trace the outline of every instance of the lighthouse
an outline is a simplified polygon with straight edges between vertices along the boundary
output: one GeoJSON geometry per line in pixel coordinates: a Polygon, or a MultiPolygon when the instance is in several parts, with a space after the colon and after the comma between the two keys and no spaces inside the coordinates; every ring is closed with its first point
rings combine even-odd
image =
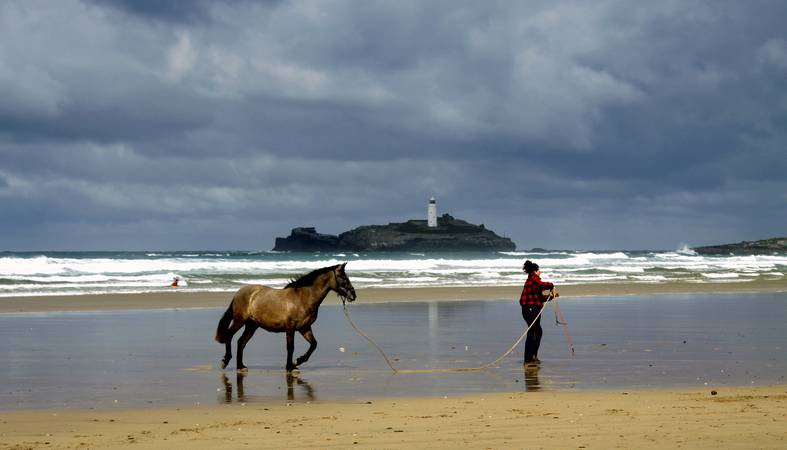
{"type": "Polygon", "coordinates": [[[435,197],[431,197],[428,204],[427,215],[427,223],[428,227],[432,227],[433,228],[438,226],[437,221],[437,209],[435,197]]]}

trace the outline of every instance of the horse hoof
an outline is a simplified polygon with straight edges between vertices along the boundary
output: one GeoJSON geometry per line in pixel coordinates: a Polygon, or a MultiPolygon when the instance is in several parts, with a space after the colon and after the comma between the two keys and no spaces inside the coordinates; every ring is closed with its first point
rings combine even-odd
{"type": "Polygon", "coordinates": [[[225,369],[227,367],[228,361],[226,360],[222,360],[219,365],[220,369],[225,369]]]}
{"type": "Polygon", "coordinates": [[[246,366],[242,366],[242,367],[237,368],[237,372],[243,374],[247,374],[249,370],[248,369],[246,366]]]}

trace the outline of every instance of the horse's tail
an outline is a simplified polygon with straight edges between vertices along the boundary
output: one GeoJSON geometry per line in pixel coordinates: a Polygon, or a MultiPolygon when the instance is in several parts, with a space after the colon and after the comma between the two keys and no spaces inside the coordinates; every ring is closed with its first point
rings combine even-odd
{"type": "Polygon", "coordinates": [[[230,302],[230,304],[225,312],[219,321],[216,332],[215,336],[215,340],[220,343],[226,343],[227,339],[228,339],[227,332],[228,329],[233,316],[233,302],[230,302]]]}

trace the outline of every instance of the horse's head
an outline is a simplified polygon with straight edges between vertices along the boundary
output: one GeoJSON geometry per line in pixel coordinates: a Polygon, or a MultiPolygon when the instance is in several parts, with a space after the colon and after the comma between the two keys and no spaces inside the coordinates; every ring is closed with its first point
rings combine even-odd
{"type": "Polygon", "coordinates": [[[347,262],[336,267],[334,271],[335,286],[332,287],[337,294],[343,301],[352,302],[356,300],[356,295],[355,290],[346,274],[345,269],[347,262]]]}

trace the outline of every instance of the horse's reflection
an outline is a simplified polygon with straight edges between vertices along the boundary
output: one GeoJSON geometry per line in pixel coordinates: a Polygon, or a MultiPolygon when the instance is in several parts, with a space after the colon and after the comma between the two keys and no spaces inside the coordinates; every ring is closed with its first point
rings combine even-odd
{"type": "MultiPolygon", "coordinates": [[[[223,373],[221,375],[221,379],[224,386],[224,403],[233,403],[233,385],[230,381],[228,377],[223,373]]],[[[240,373],[237,373],[236,378],[236,382],[238,386],[238,390],[237,401],[244,401],[243,384],[243,379],[244,375],[240,373]]]]}
{"type": "Polygon", "coordinates": [[[293,385],[295,384],[299,386],[302,386],[305,392],[305,397],[307,401],[314,401],[315,399],[314,391],[311,385],[306,381],[302,379],[298,376],[288,372],[286,373],[287,391],[287,398],[289,402],[295,400],[294,389],[293,385]]]}
{"type": "MultiPolygon", "coordinates": [[[[242,402],[253,401],[255,396],[246,394],[244,387],[244,380],[247,374],[238,372],[235,378],[235,387],[225,373],[221,373],[221,380],[224,386],[224,403],[233,403],[233,392],[237,386],[237,392],[235,396],[235,401],[242,402]]],[[[295,385],[302,387],[304,397],[297,400],[315,401],[315,393],[313,388],[306,380],[302,379],[299,375],[287,372],[285,376],[287,391],[287,401],[296,401],[295,385]]]]}
{"type": "Polygon", "coordinates": [[[525,386],[527,391],[537,391],[541,389],[541,385],[539,379],[539,372],[540,368],[538,364],[525,364],[524,367],[524,374],[525,386]]]}

